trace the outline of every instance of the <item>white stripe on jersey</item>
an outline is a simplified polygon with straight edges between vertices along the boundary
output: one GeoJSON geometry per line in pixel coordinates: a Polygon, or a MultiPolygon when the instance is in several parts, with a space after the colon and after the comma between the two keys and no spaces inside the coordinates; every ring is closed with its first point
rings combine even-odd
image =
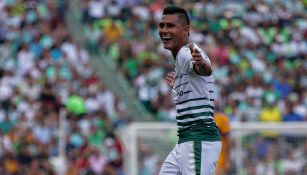
{"type": "Polygon", "coordinates": [[[195,142],[189,142],[188,145],[189,149],[187,150],[189,150],[188,159],[188,167],[190,168],[188,168],[190,172],[188,173],[192,175],[196,174],[195,158],[194,143],[195,142]]]}
{"type": "Polygon", "coordinates": [[[176,103],[176,109],[179,110],[186,109],[186,108],[198,106],[203,105],[211,105],[209,106],[214,107],[214,101],[211,101],[207,99],[198,99],[200,100],[196,100],[186,101],[188,102],[183,101],[178,103],[176,103]]]}
{"type": "MultiPolygon", "coordinates": [[[[177,125],[177,126],[179,129],[180,130],[188,128],[192,126],[194,126],[198,123],[195,123],[189,126],[181,126],[177,125]]],[[[204,122],[204,123],[209,124],[213,123],[209,121],[208,122],[204,122]]],[[[213,119],[212,118],[212,120],[213,120],[213,119]]]]}
{"type": "Polygon", "coordinates": [[[177,114],[177,116],[179,116],[191,114],[205,112],[209,112],[214,113],[214,110],[210,109],[211,110],[207,109],[208,110],[204,109],[199,109],[195,110],[182,112],[177,114]]]}
{"type": "MultiPolygon", "coordinates": [[[[181,120],[178,120],[177,118],[177,122],[182,123],[187,122],[194,121],[202,119],[207,119],[212,117],[204,116],[200,116],[202,117],[189,118],[181,120]]],[[[209,122],[207,123],[211,123],[213,122],[209,122]]]]}

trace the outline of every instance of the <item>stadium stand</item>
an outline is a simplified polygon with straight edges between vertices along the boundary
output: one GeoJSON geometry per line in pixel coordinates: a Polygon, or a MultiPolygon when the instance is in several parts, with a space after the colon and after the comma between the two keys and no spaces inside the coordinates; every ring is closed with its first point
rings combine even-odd
{"type": "MultiPolygon", "coordinates": [[[[176,0],[87,0],[81,1],[80,11],[85,28],[86,49],[77,43],[68,31],[64,20],[67,12],[67,1],[40,0],[1,0],[0,5],[0,174],[56,174],[59,168],[53,160],[59,153],[58,143],[59,109],[66,107],[69,113],[65,127],[66,132],[67,174],[124,174],[122,164],[122,146],[114,129],[123,127],[130,121],[125,112],[125,106],[99,79],[89,64],[90,54],[101,48],[106,54],[105,58],[114,62],[129,82],[136,90],[137,97],[157,121],[174,122],[176,112],[170,96],[170,91],[163,79],[166,73],[173,70],[170,54],[163,49],[157,34],[156,22],[160,18],[162,8],[167,4],[180,4],[189,10],[192,21],[192,29],[191,38],[202,46],[212,60],[215,72],[217,103],[233,122],[263,121],[286,122],[307,120],[306,95],[307,78],[306,73],[307,38],[306,5],[303,1],[271,0],[256,1],[252,0],[227,2],[223,1],[210,2],[204,1],[200,2],[176,0]],[[271,118],[272,111],[275,117],[271,118]]],[[[261,137],[247,140],[244,149],[247,158],[255,156],[254,160],[246,159],[245,174],[277,171],[282,173],[307,174],[307,148],[306,139],[295,138],[297,144],[292,145],[291,138],[285,139],[281,147],[271,140],[261,137]],[[277,154],[273,151],[268,156],[264,157],[268,150],[281,150],[277,154]]],[[[145,144],[141,143],[142,174],[149,174],[155,172],[159,162],[145,144]]]]}
{"type": "Polygon", "coordinates": [[[59,110],[66,108],[68,113],[65,125],[66,157],[67,163],[64,167],[69,175],[80,174],[100,174],[104,173],[115,174],[122,174],[122,146],[113,130],[120,127],[128,122],[125,112],[125,105],[110,90],[106,89],[89,64],[90,55],[83,47],[76,43],[67,28],[65,21],[68,5],[67,1],[58,1],[48,0],[44,1],[28,0],[14,0],[12,1],[0,1],[0,115],[0,175],[6,175],[10,174],[21,175],[59,174],[61,167],[56,159],[59,154],[59,110]]]}
{"type": "MultiPolygon", "coordinates": [[[[265,1],[257,2],[252,0],[246,1],[235,1],[231,3],[221,2],[199,2],[193,3],[181,1],[127,1],[123,0],[101,1],[84,1],[81,10],[83,14],[83,21],[87,26],[88,48],[101,47],[107,54],[107,58],[114,61],[133,87],[137,90],[137,96],[158,121],[174,121],[174,109],[168,88],[163,80],[166,73],[172,70],[170,53],[162,49],[161,43],[157,33],[157,21],[161,15],[162,8],[167,4],[175,3],[180,4],[190,10],[190,16],[192,20],[192,28],[191,39],[197,42],[204,48],[211,59],[215,69],[214,73],[217,84],[217,102],[225,111],[232,121],[256,121],[263,120],[259,112],[270,106],[274,106],[280,115],[284,115],[286,104],[292,104],[294,112],[306,121],[306,97],[306,76],[302,73],[306,68],[304,61],[307,53],[306,36],[305,5],[300,1],[265,1]]],[[[278,120],[284,120],[279,115],[278,120]]]]}
{"type": "MultiPolygon", "coordinates": [[[[117,64],[117,68],[124,74],[130,85],[136,89],[138,98],[157,121],[174,122],[176,112],[170,95],[170,91],[163,79],[168,72],[173,70],[171,54],[163,49],[157,31],[157,22],[160,18],[163,7],[168,4],[175,4],[189,9],[192,22],[191,39],[199,43],[210,57],[214,67],[214,74],[216,82],[216,103],[228,116],[232,122],[247,122],[251,121],[274,122],[307,121],[306,100],[306,65],[307,45],[306,41],[307,33],[306,12],[306,2],[297,0],[291,1],[266,0],[260,1],[251,0],[243,1],[194,1],[172,0],[145,1],[139,0],[112,0],[108,1],[91,0],[85,1],[80,9],[83,22],[86,26],[87,48],[93,51],[98,47],[106,53],[105,58],[111,60],[117,64]]],[[[284,142],[280,152],[265,158],[271,163],[269,167],[262,163],[264,158],[260,155],[256,155],[254,161],[246,161],[250,166],[246,165],[245,174],[251,174],[257,172],[261,174],[270,174],[266,171],[268,167],[273,175],[277,172],[284,173],[305,174],[306,170],[306,164],[300,164],[296,170],[287,170],[289,160],[307,160],[297,154],[303,151],[303,144],[298,140],[299,145],[290,150],[284,142]],[[280,156],[289,152],[289,157],[280,156]],[[295,152],[295,158],[290,156],[295,152]]],[[[273,150],[279,149],[275,142],[259,143],[262,139],[266,141],[268,134],[264,138],[256,139],[252,139],[243,146],[247,154],[258,154],[268,149],[273,150]],[[253,144],[263,145],[263,150],[256,150],[253,144]]],[[[139,150],[143,159],[143,174],[150,174],[155,172],[157,167],[156,155],[145,149],[143,144],[139,150]]]]}

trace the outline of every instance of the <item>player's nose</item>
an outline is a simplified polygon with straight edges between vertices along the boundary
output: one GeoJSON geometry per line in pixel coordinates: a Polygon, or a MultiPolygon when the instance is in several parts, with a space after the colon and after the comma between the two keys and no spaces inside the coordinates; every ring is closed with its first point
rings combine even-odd
{"type": "Polygon", "coordinates": [[[160,33],[167,33],[168,31],[167,27],[165,26],[161,27],[160,28],[160,33]]]}

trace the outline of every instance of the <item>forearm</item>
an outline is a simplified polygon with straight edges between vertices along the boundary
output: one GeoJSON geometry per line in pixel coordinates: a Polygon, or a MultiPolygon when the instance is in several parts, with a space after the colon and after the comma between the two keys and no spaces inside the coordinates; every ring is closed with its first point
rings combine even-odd
{"type": "Polygon", "coordinates": [[[193,66],[194,70],[198,75],[205,76],[210,76],[212,73],[212,69],[210,63],[208,63],[208,62],[204,60],[203,64],[199,65],[194,64],[193,66]]]}

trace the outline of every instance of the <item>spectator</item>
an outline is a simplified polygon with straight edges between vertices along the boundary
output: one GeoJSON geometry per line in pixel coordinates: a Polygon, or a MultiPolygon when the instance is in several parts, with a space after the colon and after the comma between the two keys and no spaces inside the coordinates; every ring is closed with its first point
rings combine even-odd
{"type": "Polygon", "coordinates": [[[303,121],[303,117],[298,114],[294,112],[293,108],[293,104],[290,102],[291,103],[287,103],[286,106],[286,111],[284,115],[283,116],[283,121],[287,122],[296,121],[298,122],[303,121]]]}
{"type": "MultiPolygon", "coordinates": [[[[45,1],[0,1],[0,32],[0,51],[0,105],[1,109],[0,114],[0,174],[55,174],[65,168],[58,158],[59,154],[58,142],[59,118],[59,110],[67,106],[68,113],[65,124],[66,140],[67,165],[72,171],[67,173],[92,172],[88,159],[89,150],[94,149],[97,143],[99,156],[106,157],[104,164],[108,164],[108,168],[114,171],[122,171],[122,152],[118,151],[118,157],[115,165],[113,159],[102,154],[104,148],[102,144],[106,138],[106,133],[112,133],[117,125],[115,125],[120,116],[116,113],[125,113],[125,106],[120,100],[114,101],[117,97],[102,85],[89,65],[89,55],[87,51],[73,40],[64,22],[66,15],[65,11],[67,7],[65,2],[45,1]],[[68,105],[72,97],[76,97],[72,104],[68,105]],[[76,100],[79,111],[74,107],[76,100]]],[[[99,18],[105,13],[96,9],[90,13],[99,18]]],[[[92,1],[98,6],[104,1],[92,1]]],[[[125,120],[126,116],[122,114],[120,120],[125,120]]],[[[116,148],[122,147],[116,140],[116,148]]]]}
{"type": "MultiPolygon", "coordinates": [[[[169,98],[170,90],[164,87],[163,77],[166,72],[173,71],[174,67],[170,66],[172,59],[169,53],[160,47],[155,21],[161,17],[161,11],[166,4],[175,4],[190,9],[191,25],[192,30],[190,37],[194,40],[199,40],[203,48],[208,54],[212,61],[216,83],[216,95],[220,98],[219,104],[231,121],[240,121],[247,122],[251,121],[280,122],[287,120],[293,120],[293,114],[297,114],[307,121],[305,102],[306,80],[303,61],[307,52],[307,45],[304,41],[307,29],[305,19],[305,4],[299,0],[289,1],[273,1],[265,0],[260,2],[246,1],[234,1],[228,3],[217,1],[211,2],[165,1],[160,1],[133,1],[102,2],[106,6],[116,8],[115,12],[106,9],[100,19],[95,21],[91,20],[85,21],[89,29],[95,28],[96,31],[102,31],[104,26],[101,21],[116,20],[124,32],[120,41],[114,40],[109,42],[107,38],[96,33],[89,34],[89,39],[100,37],[99,44],[103,51],[117,54],[106,55],[105,59],[114,59],[118,69],[123,72],[128,81],[136,90],[137,97],[151,114],[155,120],[164,121],[175,121],[174,108],[173,102],[169,98]],[[289,100],[293,105],[293,113],[284,112],[289,100]],[[162,65],[163,69],[157,69],[155,65],[162,65]],[[199,25],[194,21],[200,21],[199,25]]],[[[251,166],[246,169],[247,174],[256,173],[256,166],[251,166]]],[[[269,159],[266,164],[261,165],[261,167],[271,167],[269,159]]],[[[253,162],[247,162],[251,165],[257,164],[253,162]]],[[[85,9],[93,8],[88,5],[85,9]]]]}

